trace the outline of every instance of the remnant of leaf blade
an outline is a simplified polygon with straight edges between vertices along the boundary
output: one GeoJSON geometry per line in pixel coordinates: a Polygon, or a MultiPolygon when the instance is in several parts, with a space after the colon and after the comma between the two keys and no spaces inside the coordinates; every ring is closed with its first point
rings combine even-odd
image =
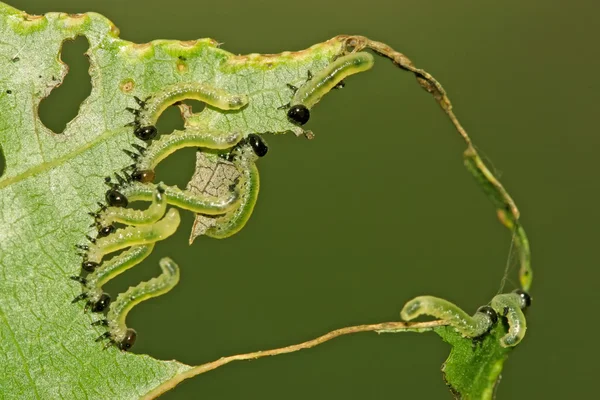
{"type": "Polygon", "coordinates": [[[498,323],[491,332],[480,339],[471,339],[462,337],[455,329],[450,326],[438,327],[434,329],[441,338],[452,346],[451,353],[442,368],[444,379],[456,398],[465,399],[492,399],[505,361],[512,348],[504,348],[499,345],[500,338],[506,334],[507,330],[503,323],[498,323]]]}
{"type": "Polygon", "coordinates": [[[251,104],[239,113],[225,113],[206,107],[197,121],[214,129],[244,132],[284,132],[296,128],[277,107],[287,102],[291,94],[285,84],[306,79],[307,71],[320,69],[339,53],[343,42],[336,38],[301,52],[264,56],[258,55],[236,56],[218,48],[217,42],[211,39],[184,42],[159,40],[146,44],[135,44],[118,38],[118,30],[106,17],[93,13],[71,15],[60,13],[32,16],[0,2],[0,141],[6,163],[0,186],[0,398],[137,398],[191,367],[174,361],[159,361],[147,356],[120,352],[114,348],[102,352],[102,345],[93,341],[104,331],[89,324],[99,317],[84,314],[82,306],[69,303],[81,290],[68,276],[79,274],[81,259],[75,253],[74,244],[83,242],[85,234],[91,234],[89,211],[95,211],[105,192],[104,178],[132,163],[122,151],[136,141],[130,128],[123,126],[133,118],[124,108],[135,106],[133,95],[144,97],[167,85],[183,81],[217,82],[224,89],[249,95],[251,104]],[[59,58],[62,42],[80,35],[88,39],[92,92],[60,136],[43,126],[37,114],[38,105],[63,79],[67,70],[59,58]]]}

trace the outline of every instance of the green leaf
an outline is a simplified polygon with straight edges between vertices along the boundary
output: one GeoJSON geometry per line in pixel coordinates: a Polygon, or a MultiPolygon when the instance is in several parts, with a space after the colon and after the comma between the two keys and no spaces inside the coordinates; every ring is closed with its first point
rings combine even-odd
{"type": "Polygon", "coordinates": [[[206,39],[186,42],[159,40],[144,44],[136,44],[119,39],[117,28],[103,16],[93,13],[73,15],[51,13],[33,17],[0,2],[0,141],[6,164],[0,183],[0,398],[138,398],[191,367],[175,361],[159,361],[147,356],[121,352],[114,348],[103,351],[101,344],[94,342],[104,329],[89,326],[95,317],[83,313],[83,306],[70,304],[81,287],[67,277],[79,274],[81,261],[73,246],[84,241],[84,235],[91,233],[89,212],[97,209],[96,202],[104,200],[104,178],[132,163],[122,151],[137,141],[127,125],[133,118],[124,108],[136,106],[132,95],[144,97],[169,84],[186,81],[212,83],[236,93],[249,94],[250,104],[241,112],[228,114],[206,106],[201,115],[211,128],[229,131],[278,133],[297,129],[277,107],[288,102],[291,95],[286,83],[299,84],[306,80],[307,70],[320,70],[342,49],[343,38],[339,37],[300,52],[266,56],[257,55],[235,56],[219,48],[217,41],[206,39]],[[39,119],[37,109],[42,99],[61,83],[68,69],[60,60],[62,42],[84,35],[88,39],[92,93],[81,105],[79,113],[59,136],[46,128],[39,119]]]}
{"type": "Polygon", "coordinates": [[[467,399],[492,399],[503,368],[503,364],[512,348],[505,348],[500,346],[500,338],[506,334],[507,330],[504,324],[498,323],[491,332],[480,339],[471,339],[462,337],[453,327],[447,326],[435,328],[435,332],[446,342],[452,346],[451,353],[442,368],[444,379],[456,398],[467,399]]]}

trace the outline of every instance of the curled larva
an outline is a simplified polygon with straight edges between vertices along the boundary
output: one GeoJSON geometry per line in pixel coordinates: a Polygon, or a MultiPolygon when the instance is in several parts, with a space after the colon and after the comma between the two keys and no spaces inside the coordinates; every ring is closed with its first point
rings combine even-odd
{"type": "Polygon", "coordinates": [[[516,290],[511,293],[498,295],[493,298],[491,302],[491,307],[501,316],[507,319],[509,327],[508,333],[499,340],[503,347],[510,347],[515,346],[524,338],[526,331],[526,319],[522,311],[531,305],[531,298],[529,294],[522,290],[516,290]]]}
{"type": "Polygon", "coordinates": [[[174,233],[179,225],[180,221],[179,213],[177,209],[171,208],[162,219],[155,223],[150,225],[130,226],[117,230],[113,233],[107,236],[99,238],[87,248],[86,262],[100,263],[104,255],[132,246],[153,243],[165,239],[174,233]]]}
{"type": "Polygon", "coordinates": [[[479,308],[475,314],[471,316],[449,301],[439,298],[431,296],[420,296],[411,300],[405,304],[401,312],[401,316],[403,320],[408,321],[412,320],[422,315],[429,315],[448,322],[462,335],[469,338],[475,338],[483,335],[488,332],[497,320],[497,316],[492,308],[485,306],[479,308]]]}
{"type": "Polygon", "coordinates": [[[105,310],[110,303],[110,296],[102,290],[102,286],[115,277],[143,261],[152,251],[154,247],[154,242],[149,244],[134,246],[107,261],[104,262],[91,271],[85,278],[78,276],[72,276],[71,278],[79,282],[84,286],[81,294],[75,298],[74,302],[85,299],[87,300],[86,309],[89,308],[94,312],[100,312],[105,310]]]}
{"type": "Polygon", "coordinates": [[[229,237],[238,232],[245,226],[251,215],[257,200],[259,189],[259,174],[255,163],[258,158],[264,156],[268,150],[266,143],[257,135],[251,134],[247,139],[247,145],[240,146],[232,152],[233,163],[240,172],[240,177],[236,186],[239,188],[240,196],[240,201],[237,207],[221,216],[217,217],[215,225],[210,228],[205,232],[207,236],[220,239],[229,237]]]}
{"type": "Polygon", "coordinates": [[[216,131],[193,129],[190,128],[183,131],[175,131],[168,135],[163,136],[151,144],[138,159],[136,165],[136,169],[142,171],[153,171],[157,164],[176,151],[183,148],[190,147],[195,147],[206,148],[216,150],[222,150],[231,148],[240,142],[243,137],[241,133],[228,133],[220,131],[216,131]]]}
{"type": "Polygon", "coordinates": [[[134,134],[139,138],[143,140],[149,140],[155,137],[157,133],[156,122],[164,110],[175,103],[188,99],[202,101],[211,106],[224,110],[237,110],[249,103],[246,95],[239,95],[230,93],[222,89],[216,88],[209,85],[197,82],[190,82],[186,83],[180,83],[168,86],[153,94],[144,100],[134,97],[141,109],[126,108],[135,115],[135,121],[129,125],[134,125],[134,134]]]}
{"type": "Polygon", "coordinates": [[[289,104],[289,108],[287,112],[288,119],[293,123],[299,125],[303,125],[307,123],[310,117],[310,109],[326,94],[341,83],[343,79],[351,75],[365,71],[371,68],[374,63],[374,59],[371,54],[364,52],[358,52],[339,57],[322,70],[318,72],[299,88],[289,85],[295,92],[289,104]]]}
{"type": "MultiPolygon", "coordinates": [[[[97,219],[97,224],[101,227],[112,226],[113,223],[120,223],[130,225],[144,225],[151,224],[159,220],[165,213],[167,204],[167,200],[164,187],[159,184],[152,194],[152,203],[147,210],[136,210],[119,207],[108,207],[102,211],[97,219]]],[[[121,194],[123,198],[127,198],[125,195],[121,194]]]]}
{"type": "Polygon", "coordinates": [[[100,336],[97,340],[97,342],[106,338],[110,340],[109,344],[114,344],[120,349],[126,351],[130,349],[134,344],[137,336],[136,331],[127,327],[125,321],[128,313],[133,307],[143,301],[159,296],[168,292],[178,283],[180,275],[179,268],[176,263],[169,258],[162,258],[159,263],[162,272],[159,276],[129,288],[126,292],[119,294],[115,301],[111,304],[105,320],[98,321],[93,325],[103,325],[108,327],[107,332],[100,336]]]}

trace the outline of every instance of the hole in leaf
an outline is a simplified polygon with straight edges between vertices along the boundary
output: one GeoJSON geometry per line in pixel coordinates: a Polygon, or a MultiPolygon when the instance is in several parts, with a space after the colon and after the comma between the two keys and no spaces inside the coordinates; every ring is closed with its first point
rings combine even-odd
{"type": "Polygon", "coordinates": [[[73,40],[64,41],[62,48],[60,57],[62,61],[68,65],[69,70],[62,84],[51,92],[49,96],[41,101],[39,108],[39,116],[44,125],[56,133],[61,133],[65,130],[67,123],[74,119],[78,114],[81,103],[90,95],[92,86],[90,77],[88,72],[89,68],[89,60],[84,54],[89,47],[89,43],[85,37],[80,36],[73,40]]]}
{"type": "MultiPolygon", "coordinates": [[[[181,149],[177,152],[177,156],[171,156],[161,162],[156,169],[156,182],[165,181],[170,185],[174,185],[184,189],[193,174],[195,166],[195,148],[181,149]]],[[[178,106],[171,106],[166,109],[160,117],[157,123],[157,127],[160,134],[169,134],[175,130],[184,130],[184,122],[178,106]]],[[[195,101],[186,100],[185,103],[192,106],[193,113],[201,111],[204,107],[204,103],[195,101]]]]}

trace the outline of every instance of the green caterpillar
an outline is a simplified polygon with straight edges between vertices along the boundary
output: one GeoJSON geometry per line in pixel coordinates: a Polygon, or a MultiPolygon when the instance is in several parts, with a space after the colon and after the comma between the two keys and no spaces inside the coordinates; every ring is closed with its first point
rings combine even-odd
{"type": "Polygon", "coordinates": [[[189,82],[170,85],[155,93],[144,100],[134,97],[140,109],[126,108],[135,115],[135,120],[128,125],[133,126],[135,136],[142,140],[147,141],[152,139],[157,135],[156,122],[166,108],[180,101],[188,99],[203,101],[211,106],[224,110],[237,110],[248,104],[248,97],[245,95],[236,95],[215,87],[197,82],[189,82]]]}
{"type": "Polygon", "coordinates": [[[141,302],[166,293],[172,289],[179,281],[180,274],[178,265],[169,258],[163,258],[159,262],[162,271],[161,275],[141,283],[134,287],[130,287],[126,292],[119,294],[114,303],[112,303],[105,319],[94,322],[93,325],[103,325],[109,329],[95,340],[100,341],[104,339],[109,339],[108,345],[115,345],[121,350],[127,351],[134,345],[137,335],[135,330],[127,327],[125,323],[126,317],[129,312],[133,307],[141,302]]]}
{"type": "MultiPolygon", "coordinates": [[[[106,318],[96,322],[95,325],[104,325],[109,329],[99,339],[107,338],[121,350],[129,350],[134,343],[137,335],[134,330],[126,327],[125,318],[130,309],[143,300],[164,294],[176,284],[179,278],[178,268],[171,260],[160,265],[164,272],[160,277],[141,284],[121,295],[111,304],[111,297],[101,289],[108,281],[143,261],[152,251],[156,242],[170,236],[179,226],[179,212],[175,209],[165,210],[168,203],[215,219],[215,225],[207,235],[214,237],[227,237],[237,232],[245,225],[255,204],[258,192],[258,171],[255,165],[256,160],[267,153],[268,147],[258,135],[251,134],[222,156],[238,170],[240,176],[236,184],[236,190],[229,191],[229,196],[222,198],[184,191],[161,183],[157,185],[150,182],[137,182],[129,175],[126,179],[117,175],[120,184],[107,183],[111,186],[105,197],[109,205],[92,214],[96,221],[94,225],[98,228],[98,238],[90,238],[92,245],[77,246],[85,252],[82,267],[89,275],[71,277],[83,285],[83,292],[72,301],[87,300],[85,308],[95,312],[109,311],[106,318]],[[153,200],[146,210],[134,210],[126,208],[130,201],[153,200]],[[105,255],[126,248],[123,252],[107,261],[102,261],[105,255]],[[127,224],[124,228],[116,229],[113,224],[127,224]]],[[[164,158],[164,142],[157,142],[159,151],[153,151],[152,145],[146,150],[144,168],[153,167],[164,158]]],[[[182,141],[178,140],[175,146],[180,146],[182,141]]],[[[192,136],[190,142],[198,139],[192,136]]],[[[187,138],[183,143],[188,144],[187,138]]]]}
{"type": "Polygon", "coordinates": [[[289,103],[279,108],[288,109],[287,114],[288,119],[293,123],[301,126],[307,123],[310,118],[310,109],[321,100],[323,96],[341,84],[344,78],[354,74],[369,70],[374,65],[374,59],[371,54],[364,52],[358,52],[342,56],[333,61],[325,68],[314,75],[309,74],[309,78],[306,83],[298,88],[292,85],[287,85],[295,92],[289,103]]]}
{"type": "Polygon", "coordinates": [[[506,318],[510,329],[507,334],[501,338],[500,343],[503,347],[509,347],[516,346],[524,337],[526,330],[526,320],[522,310],[531,305],[531,297],[525,291],[518,289],[511,293],[498,295],[493,298],[489,306],[480,307],[474,315],[470,316],[454,304],[446,300],[431,296],[419,296],[406,303],[401,312],[402,319],[406,321],[412,320],[422,315],[429,315],[448,322],[462,335],[469,338],[477,338],[487,333],[498,320],[498,316],[506,318]]]}

